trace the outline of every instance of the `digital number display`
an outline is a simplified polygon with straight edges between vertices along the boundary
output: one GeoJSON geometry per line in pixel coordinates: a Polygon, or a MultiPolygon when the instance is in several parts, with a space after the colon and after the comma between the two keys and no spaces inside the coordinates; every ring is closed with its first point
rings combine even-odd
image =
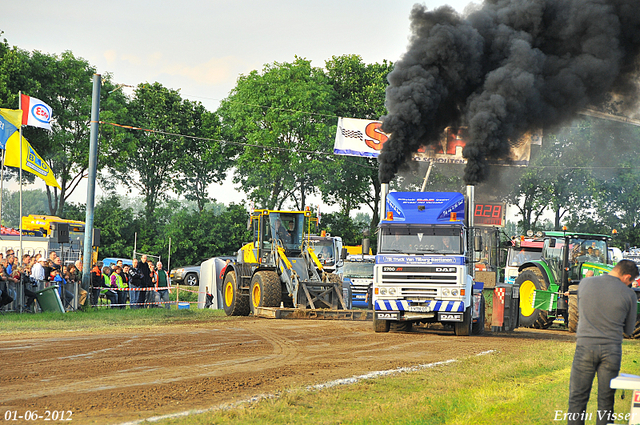
{"type": "Polygon", "coordinates": [[[474,211],[474,225],[499,226],[504,226],[503,219],[504,214],[503,213],[505,209],[503,204],[499,203],[486,203],[482,204],[476,204],[474,211]]]}

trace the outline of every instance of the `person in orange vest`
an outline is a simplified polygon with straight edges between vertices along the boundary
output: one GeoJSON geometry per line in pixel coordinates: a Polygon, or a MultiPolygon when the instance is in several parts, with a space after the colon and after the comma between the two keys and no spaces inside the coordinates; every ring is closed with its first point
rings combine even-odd
{"type": "Polygon", "coordinates": [[[91,306],[97,306],[100,293],[100,288],[103,284],[104,281],[102,275],[102,262],[97,262],[92,269],[90,273],[91,291],[91,306]]]}

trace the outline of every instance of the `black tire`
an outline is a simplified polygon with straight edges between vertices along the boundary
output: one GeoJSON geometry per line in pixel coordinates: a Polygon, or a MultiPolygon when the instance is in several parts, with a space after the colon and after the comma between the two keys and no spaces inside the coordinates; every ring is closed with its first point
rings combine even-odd
{"type": "Polygon", "coordinates": [[[547,288],[543,275],[537,267],[530,267],[521,272],[516,279],[515,284],[520,290],[520,326],[525,327],[536,327],[536,322],[538,328],[549,327],[551,323],[547,317],[547,312],[539,309],[532,309],[528,303],[531,301],[527,293],[533,294],[533,290],[546,290],[547,288]],[[530,289],[523,294],[523,287],[530,289]]]}
{"type": "MultiPolygon", "coordinates": [[[[577,332],[578,323],[579,319],[578,307],[577,294],[570,294],[568,300],[568,318],[567,322],[568,330],[573,333],[577,332]]],[[[579,285],[572,285],[568,288],[570,292],[578,292],[579,285]]]]}
{"type": "Polygon", "coordinates": [[[463,317],[463,322],[454,322],[454,331],[455,335],[460,336],[467,336],[471,335],[472,331],[472,306],[469,306],[465,311],[463,317]]]}
{"type": "Polygon", "coordinates": [[[479,316],[476,322],[472,324],[472,335],[480,335],[484,334],[485,326],[485,303],[484,296],[481,296],[480,307],[479,312],[479,316]]]}
{"type": "Polygon", "coordinates": [[[199,282],[199,280],[197,274],[193,273],[190,273],[186,275],[184,279],[184,283],[189,286],[198,286],[199,282]]]}
{"type": "Polygon", "coordinates": [[[250,297],[250,307],[251,313],[255,315],[257,307],[279,307],[282,299],[282,287],[280,279],[278,275],[275,271],[258,271],[253,276],[251,282],[250,297]]]}
{"type": "Polygon", "coordinates": [[[235,271],[231,271],[225,276],[223,286],[223,308],[227,316],[246,316],[250,314],[249,299],[248,295],[239,294],[235,271]]]}
{"type": "Polygon", "coordinates": [[[375,317],[375,313],[374,312],[373,326],[374,332],[379,333],[385,332],[389,332],[390,328],[390,321],[384,320],[380,320],[375,317]]]}
{"type": "Polygon", "coordinates": [[[640,339],[640,319],[638,319],[636,323],[634,331],[632,334],[633,335],[629,335],[626,337],[633,339],[640,339]]]}
{"type": "Polygon", "coordinates": [[[408,321],[394,321],[390,322],[390,330],[394,332],[410,332],[412,329],[412,322],[408,321]]]}

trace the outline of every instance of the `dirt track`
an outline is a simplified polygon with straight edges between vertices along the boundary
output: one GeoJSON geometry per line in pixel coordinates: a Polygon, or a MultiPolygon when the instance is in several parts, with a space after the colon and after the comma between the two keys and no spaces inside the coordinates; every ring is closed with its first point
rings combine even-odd
{"type": "MultiPolygon", "coordinates": [[[[0,416],[10,409],[20,415],[27,411],[73,411],[72,423],[118,423],[169,413],[210,407],[280,390],[345,378],[368,372],[461,358],[492,349],[504,352],[516,352],[517,348],[529,340],[544,339],[573,341],[572,335],[557,331],[518,331],[510,335],[488,335],[481,337],[455,337],[451,332],[420,329],[411,333],[373,334],[370,322],[350,322],[241,318],[157,327],[150,330],[116,331],[86,336],[78,332],[58,332],[54,334],[30,334],[23,339],[5,338],[0,342],[0,353],[5,360],[0,371],[0,416]]],[[[38,421],[18,421],[10,423],[42,423],[38,421]]]]}

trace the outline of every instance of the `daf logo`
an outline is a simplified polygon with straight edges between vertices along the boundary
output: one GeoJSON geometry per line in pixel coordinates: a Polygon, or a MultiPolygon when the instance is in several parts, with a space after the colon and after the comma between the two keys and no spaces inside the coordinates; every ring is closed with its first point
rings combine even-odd
{"type": "Polygon", "coordinates": [[[458,318],[458,315],[452,314],[442,314],[441,317],[442,320],[454,320],[458,318]]]}
{"type": "Polygon", "coordinates": [[[447,273],[451,272],[455,272],[457,270],[453,267],[436,267],[436,272],[443,272],[447,273]]]}

